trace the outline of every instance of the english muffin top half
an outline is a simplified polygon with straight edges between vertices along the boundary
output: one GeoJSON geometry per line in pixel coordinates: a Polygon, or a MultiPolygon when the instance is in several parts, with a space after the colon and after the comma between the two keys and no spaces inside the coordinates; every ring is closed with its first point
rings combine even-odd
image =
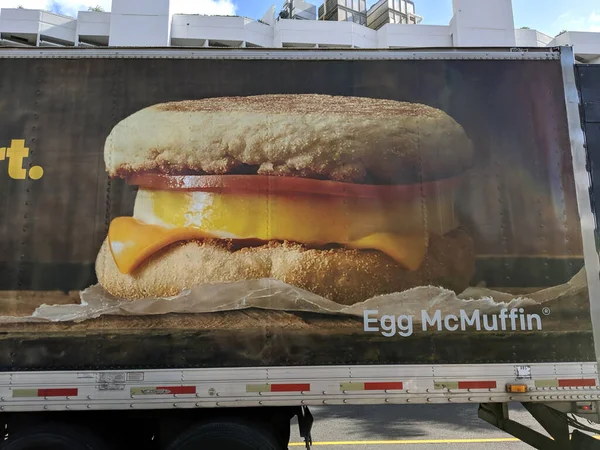
{"type": "Polygon", "coordinates": [[[253,174],[311,178],[365,184],[406,184],[431,181],[458,175],[471,165],[472,145],[463,128],[446,113],[426,105],[371,98],[303,94],[297,95],[264,95],[244,97],[226,97],[166,103],[150,106],[135,113],[118,123],[107,138],[105,146],[106,169],[111,176],[125,177],[137,173],[155,173],[185,175],[227,174],[253,174]]]}

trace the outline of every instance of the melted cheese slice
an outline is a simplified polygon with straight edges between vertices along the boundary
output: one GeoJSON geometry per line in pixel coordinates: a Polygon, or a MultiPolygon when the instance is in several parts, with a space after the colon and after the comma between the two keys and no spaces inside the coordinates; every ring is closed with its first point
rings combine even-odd
{"type": "Polygon", "coordinates": [[[381,201],[370,199],[351,199],[342,197],[301,195],[291,196],[223,194],[194,191],[157,191],[140,189],[137,194],[133,217],[119,217],[111,222],[108,235],[109,245],[118,268],[124,274],[133,272],[137,266],[163,248],[175,242],[213,238],[223,239],[284,240],[298,242],[310,247],[338,244],[348,248],[378,250],[388,255],[407,270],[417,270],[422,263],[427,249],[429,232],[444,234],[455,227],[452,195],[446,194],[424,200],[406,201],[381,201]]]}

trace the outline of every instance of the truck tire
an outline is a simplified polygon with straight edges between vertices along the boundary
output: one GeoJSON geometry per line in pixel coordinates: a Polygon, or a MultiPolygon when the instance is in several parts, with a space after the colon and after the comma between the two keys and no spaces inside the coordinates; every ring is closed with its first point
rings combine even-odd
{"type": "Polygon", "coordinates": [[[2,445],[0,445],[0,450],[109,450],[107,446],[96,436],[87,430],[78,427],[60,424],[47,424],[23,429],[13,435],[9,434],[7,441],[2,445]]]}
{"type": "Polygon", "coordinates": [[[274,436],[266,430],[259,426],[251,423],[241,422],[224,422],[213,422],[201,424],[194,426],[185,432],[172,442],[167,450],[244,450],[283,450],[286,448],[279,446],[274,436]]]}

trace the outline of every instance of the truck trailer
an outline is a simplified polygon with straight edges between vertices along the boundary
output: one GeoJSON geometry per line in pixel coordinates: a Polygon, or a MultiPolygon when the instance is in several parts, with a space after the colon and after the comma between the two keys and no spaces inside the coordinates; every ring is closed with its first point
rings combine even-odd
{"type": "Polygon", "coordinates": [[[0,48],[0,419],[4,427],[3,450],[48,449],[287,449],[294,417],[307,448],[311,447],[312,406],[332,405],[465,403],[479,405],[479,417],[538,449],[598,449],[593,423],[599,423],[600,287],[596,184],[600,176],[600,66],[577,64],[572,48],[343,49],[179,48],[7,48],[0,48]],[[541,433],[510,419],[509,404],[521,403],[548,433],[541,433]]]}

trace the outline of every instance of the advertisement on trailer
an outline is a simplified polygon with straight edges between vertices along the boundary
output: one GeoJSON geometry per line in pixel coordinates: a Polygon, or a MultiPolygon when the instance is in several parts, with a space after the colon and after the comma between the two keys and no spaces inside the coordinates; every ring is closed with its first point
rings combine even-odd
{"type": "Polygon", "coordinates": [[[0,353],[0,368],[34,369],[53,367],[213,367],[354,364],[391,364],[595,361],[586,274],[560,60],[394,60],[151,58],[100,58],[3,58],[4,81],[0,86],[0,188],[3,200],[0,233],[0,338],[5,349],[20,348],[19,352],[0,353]]]}

